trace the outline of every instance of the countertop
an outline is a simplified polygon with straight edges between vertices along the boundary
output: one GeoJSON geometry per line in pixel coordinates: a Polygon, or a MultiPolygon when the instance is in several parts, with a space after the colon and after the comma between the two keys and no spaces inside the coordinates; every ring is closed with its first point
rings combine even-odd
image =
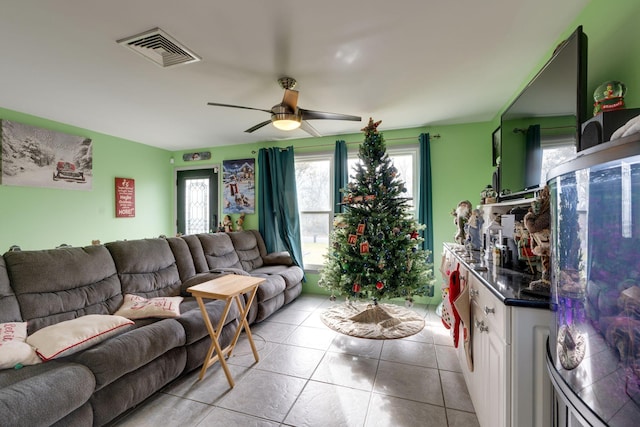
{"type": "Polygon", "coordinates": [[[477,277],[494,295],[506,305],[524,307],[546,309],[550,308],[549,298],[526,294],[521,292],[521,290],[528,287],[530,282],[538,278],[533,275],[501,267],[496,267],[491,263],[487,263],[481,256],[480,251],[468,251],[461,245],[454,243],[444,243],[445,248],[449,249],[460,263],[466,266],[470,273],[477,277]]]}

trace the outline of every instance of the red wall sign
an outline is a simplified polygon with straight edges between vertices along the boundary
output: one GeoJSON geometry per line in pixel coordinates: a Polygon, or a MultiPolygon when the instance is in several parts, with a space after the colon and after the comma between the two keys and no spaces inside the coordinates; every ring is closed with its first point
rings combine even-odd
{"type": "Polygon", "coordinates": [[[135,183],[134,179],[124,178],[115,178],[116,217],[119,218],[135,217],[135,183]]]}

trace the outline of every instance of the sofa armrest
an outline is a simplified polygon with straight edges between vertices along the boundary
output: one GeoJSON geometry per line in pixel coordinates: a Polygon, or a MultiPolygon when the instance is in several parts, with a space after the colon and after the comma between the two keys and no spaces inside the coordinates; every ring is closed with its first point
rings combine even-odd
{"type": "Polygon", "coordinates": [[[267,254],[263,257],[263,261],[265,265],[286,265],[288,266],[293,265],[293,261],[290,255],[286,250],[282,252],[276,252],[267,254]]]}

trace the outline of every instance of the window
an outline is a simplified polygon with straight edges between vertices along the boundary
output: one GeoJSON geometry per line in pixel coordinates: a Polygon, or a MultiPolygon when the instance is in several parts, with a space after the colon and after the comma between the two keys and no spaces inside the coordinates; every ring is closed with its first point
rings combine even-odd
{"type": "MultiPolygon", "coordinates": [[[[333,172],[333,157],[332,153],[307,155],[305,154],[297,155],[295,160],[297,196],[300,219],[302,252],[305,268],[310,270],[319,269],[324,263],[324,255],[327,253],[330,233],[333,228],[334,209],[333,192],[334,177],[333,172]]],[[[398,169],[400,178],[404,181],[407,189],[406,196],[410,198],[411,214],[416,215],[418,191],[418,146],[413,147],[388,147],[387,151],[394,165],[398,169]]],[[[351,147],[349,154],[348,164],[349,176],[353,174],[353,166],[359,161],[357,148],[351,147]]]]}
{"type": "MultiPolygon", "coordinates": [[[[417,183],[418,182],[417,171],[418,147],[400,147],[396,148],[392,147],[388,147],[387,152],[393,164],[399,172],[399,178],[403,180],[407,189],[406,196],[412,200],[408,202],[411,208],[410,213],[415,217],[417,214],[416,210],[418,194],[417,183]]],[[[349,171],[349,181],[352,181],[351,175],[354,167],[359,161],[357,150],[349,153],[348,165],[349,171]]]]}
{"type": "Polygon", "coordinates": [[[544,137],[541,138],[542,157],[541,176],[540,182],[543,187],[545,185],[548,172],[555,167],[575,157],[576,151],[576,147],[575,138],[572,136],[566,136],[560,135],[555,137],[554,136],[544,137]]]}
{"type": "Polygon", "coordinates": [[[304,266],[308,269],[318,269],[324,262],[324,256],[328,248],[329,234],[332,228],[333,214],[332,190],[333,186],[333,163],[331,154],[323,155],[306,155],[296,156],[295,163],[296,183],[298,206],[300,216],[301,238],[304,266]]]}

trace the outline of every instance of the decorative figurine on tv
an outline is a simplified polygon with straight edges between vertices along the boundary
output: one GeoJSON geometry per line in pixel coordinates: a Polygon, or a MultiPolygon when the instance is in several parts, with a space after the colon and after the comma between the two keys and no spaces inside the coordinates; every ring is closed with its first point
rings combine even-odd
{"type": "Polygon", "coordinates": [[[626,91],[626,86],[623,82],[617,81],[607,81],[598,86],[594,93],[594,108],[593,115],[595,116],[601,112],[612,111],[625,108],[624,99],[626,91]]]}
{"type": "Polygon", "coordinates": [[[532,203],[528,213],[524,216],[524,222],[525,228],[529,231],[534,243],[532,248],[532,252],[540,257],[542,269],[542,276],[540,280],[532,281],[529,285],[529,289],[546,292],[550,292],[550,248],[550,196],[548,186],[545,186],[540,194],[539,198],[532,203]]]}

